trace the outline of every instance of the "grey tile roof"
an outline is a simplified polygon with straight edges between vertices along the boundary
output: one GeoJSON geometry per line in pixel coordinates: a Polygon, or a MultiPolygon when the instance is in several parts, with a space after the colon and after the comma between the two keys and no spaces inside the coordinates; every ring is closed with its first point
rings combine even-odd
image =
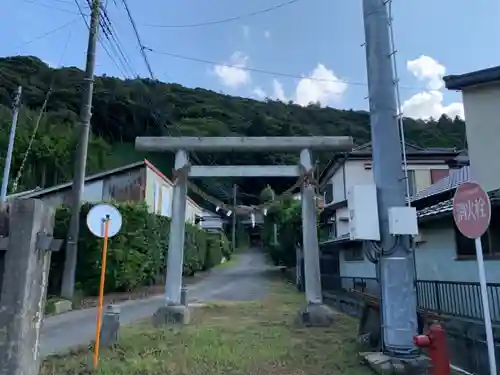
{"type": "Polygon", "coordinates": [[[470,168],[468,165],[457,170],[454,170],[450,172],[449,176],[445,177],[434,184],[423,190],[418,192],[412,197],[411,202],[415,201],[448,191],[454,189],[460,185],[461,183],[466,182],[471,180],[470,173],[470,168]]]}
{"type": "MultiPolygon", "coordinates": [[[[419,220],[425,219],[429,217],[440,215],[440,214],[451,213],[453,209],[453,199],[450,199],[443,201],[434,205],[422,209],[417,212],[417,216],[419,220]]],[[[500,196],[498,196],[498,191],[489,194],[492,207],[493,206],[498,206],[500,202],[500,196]]]]}
{"type": "Polygon", "coordinates": [[[451,75],[443,77],[444,82],[447,89],[452,90],[461,90],[468,87],[500,81],[500,66],[493,67],[459,75],[451,75]]]}
{"type": "Polygon", "coordinates": [[[436,215],[445,213],[453,211],[452,210],[452,199],[450,199],[439,203],[425,208],[418,211],[417,214],[418,219],[421,219],[436,215]]]}

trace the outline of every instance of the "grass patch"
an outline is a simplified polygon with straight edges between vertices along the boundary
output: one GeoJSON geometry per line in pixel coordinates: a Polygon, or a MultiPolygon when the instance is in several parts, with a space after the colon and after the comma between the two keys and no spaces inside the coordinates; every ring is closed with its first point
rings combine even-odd
{"type": "MultiPolygon", "coordinates": [[[[116,347],[103,350],[99,370],[95,373],[103,375],[223,375],[316,375],[329,374],[366,375],[370,373],[368,369],[360,365],[356,355],[356,320],[338,313],[336,324],[331,328],[300,328],[293,323],[304,297],[293,286],[281,280],[269,281],[269,298],[260,302],[215,303],[193,310],[193,323],[184,327],[166,327],[157,330],[145,322],[123,328],[120,341],[116,347]]],[[[42,366],[41,375],[81,375],[93,373],[90,369],[91,355],[90,347],[66,355],[49,357],[42,366]]]]}

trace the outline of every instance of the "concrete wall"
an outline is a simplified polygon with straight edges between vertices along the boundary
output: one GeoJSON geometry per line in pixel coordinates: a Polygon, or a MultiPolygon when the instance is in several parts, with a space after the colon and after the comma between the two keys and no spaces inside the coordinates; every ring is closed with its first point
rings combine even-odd
{"type": "Polygon", "coordinates": [[[500,84],[495,84],[463,90],[463,100],[465,116],[467,141],[471,168],[472,177],[488,191],[500,188],[500,163],[498,163],[498,152],[500,149],[500,127],[498,123],[500,116],[500,84]]]}

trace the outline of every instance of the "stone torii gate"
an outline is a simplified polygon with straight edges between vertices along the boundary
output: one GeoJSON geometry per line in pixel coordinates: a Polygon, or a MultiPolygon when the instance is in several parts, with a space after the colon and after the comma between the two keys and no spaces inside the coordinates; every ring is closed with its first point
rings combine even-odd
{"type": "MultiPolygon", "coordinates": [[[[174,184],[171,226],[169,240],[165,294],[165,305],[155,313],[154,319],[157,324],[166,323],[189,323],[189,310],[181,304],[181,295],[185,226],[185,214],[187,191],[187,177],[300,177],[312,172],[313,166],[311,151],[350,151],[353,146],[352,137],[342,136],[340,137],[136,137],[135,148],[142,151],[165,152],[175,152],[175,179],[174,184]],[[298,166],[293,165],[275,166],[265,165],[191,166],[188,157],[189,151],[199,152],[300,152],[300,162],[298,166]]],[[[301,188],[301,200],[303,235],[305,286],[307,305],[300,315],[303,323],[309,325],[329,325],[332,321],[331,311],[323,305],[321,285],[317,226],[317,218],[314,187],[305,179],[301,188]]]]}

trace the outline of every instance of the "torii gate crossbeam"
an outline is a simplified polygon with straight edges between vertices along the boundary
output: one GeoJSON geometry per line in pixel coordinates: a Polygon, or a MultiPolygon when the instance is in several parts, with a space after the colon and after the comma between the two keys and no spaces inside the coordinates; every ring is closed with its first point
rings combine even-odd
{"type": "MultiPolygon", "coordinates": [[[[174,167],[177,173],[174,184],[172,214],[167,261],[167,273],[165,291],[165,305],[156,312],[154,319],[156,323],[187,323],[189,319],[189,310],[181,304],[181,294],[185,227],[185,215],[188,177],[219,177],[236,176],[253,177],[260,176],[269,177],[273,174],[278,177],[289,176],[304,176],[313,170],[312,150],[331,151],[347,151],[352,149],[353,141],[351,137],[137,137],[135,143],[137,149],[145,151],[172,151],[176,153],[174,167]],[[281,151],[300,152],[300,162],[298,166],[191,166],[188,157],[188,151],[223,152],[250,152],[281,151]]],[[[333,315],[329,309],[323,305],[321,285],[320,264],[317,228],[315,195],[314,186],[305,178],[301,190],[305,285],[307,305],[301,313],[302,320],[310,326],[322,326],[331,324],[333,315]]]]}

